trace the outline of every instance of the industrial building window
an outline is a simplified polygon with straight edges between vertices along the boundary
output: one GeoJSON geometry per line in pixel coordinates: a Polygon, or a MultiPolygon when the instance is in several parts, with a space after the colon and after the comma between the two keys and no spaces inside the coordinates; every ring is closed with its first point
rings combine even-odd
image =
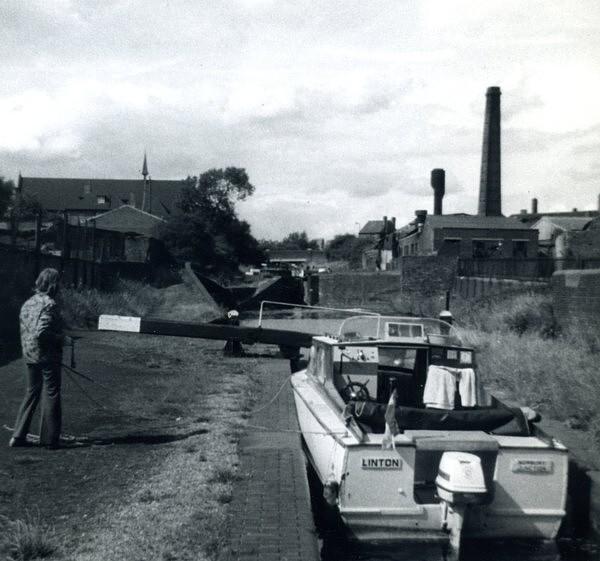
{"type": "Polygon", "coordinates": [[[108,196],[102,195],[98,195],[97,198],[97,204],[108,204],[110,203],[110,199],[108,196]]]}
{"type": "Polygon", "coordinates": [[[83,189],[84,196],[85,195],[89,195],[91,192],[91,185],[89,184],[84,184],[83,189]]]}
{"type": "Polygon", "coordinates": [[[502,240],[495,240],[487,239],[485,240],[473,240],[473,258],[498,258],[502,257],[502,240]]]}
{"type": "Polygon", "coordinates": [[[527,258],[527,246],[528,242],[524,240],[513,240],[513,258],[527,258]]]}
{"type": "Polygon", "coordinates": [[[460,254],[461,240],[460,238],[444,238],[443,242],[438,251],[438,255],[452,255],[456,256],[460,254]]]}

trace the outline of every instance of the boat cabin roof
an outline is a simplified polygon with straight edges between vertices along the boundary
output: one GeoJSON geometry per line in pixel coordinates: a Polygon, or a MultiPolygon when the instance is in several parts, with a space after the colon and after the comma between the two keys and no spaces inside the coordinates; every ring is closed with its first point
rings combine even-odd
{"type": "Polygon", "coordinates": [[[404,344],[429,346],[433,345],[440,346],[465,348],[458,331],[450,324],[439,319],[396,316],[361,315],[347,318],[341,324],[337,336],[331,342],[338,345],[345,344],[404,344]]]}

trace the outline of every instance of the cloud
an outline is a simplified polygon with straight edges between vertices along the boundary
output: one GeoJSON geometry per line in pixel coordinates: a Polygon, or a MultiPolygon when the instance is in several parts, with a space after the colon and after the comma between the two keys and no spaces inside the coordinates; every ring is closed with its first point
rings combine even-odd
{"type": "Polygon", "coordinates": [[[585,0],[567,5],[554,1],[483,3],[474,0],[370,3],[340,0],[325,3],[254,0],[200,3],[189,0],[149,3],[138,0],[94,2],[87,0],[4,0],[0,54],[0,173],[13,178],[17,174],[92,177],[137,177],[144,149],[148,149],[151,172],[155,178],[179,178],[229,164],[247,168],[257,194],[240,207],[251,224],[266,237],[281,237],[292,229],[306,229],[315,237],[356,230],[355,224],[385,215],[411,220],[414,209],[431,207],[430,169],[440,166],[446,170],[447,192],[444,207],[449,212],[472,211],[476,208],[486,87],[497,84],[502,88],[504,209],[518,208],[533,194],[570,208],[589,191],[596,170],[594,157],[600,145],[599,62],[600,3],[585,0]],[[530,13],[536,13],[536,25],[532,27],[530,13]]]}

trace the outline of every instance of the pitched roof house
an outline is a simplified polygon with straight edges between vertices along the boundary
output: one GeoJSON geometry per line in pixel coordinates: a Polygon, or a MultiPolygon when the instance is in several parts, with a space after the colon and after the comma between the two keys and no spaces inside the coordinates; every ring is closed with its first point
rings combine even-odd
{"type": "Polygon", "coordinates": [[[163,264],[169,262],[170,258],[162,243],[157,238],[157,228],[166,220],[128,205],[124,205],[116,209],[82,220],[70,220],[69,237],[69,245],[76,253],[78,257],[89,260],[109,261],[150,262],[154,264],[163,264]]]}
{"type": "Polygon", "coordinates": [[[119,232],[126,234],[135,234],[147,237],[155,237],[157,228],[166,221],[164,219],[128,205],[124,205],[116,209],[88,218],[85,222],[94,224],[96,229],[119,232]]]}
{"type": "Polygon", "coordinates": [[[65,178],[20,177],[17,186],[17,194],[34,196],[46,211],[57,212],[67,211],[74,215],[91,216],[126,205],[138,208],[165,219],[173,211],[179,194],[185,183],[180,180],[149,180],[65,178]]]}

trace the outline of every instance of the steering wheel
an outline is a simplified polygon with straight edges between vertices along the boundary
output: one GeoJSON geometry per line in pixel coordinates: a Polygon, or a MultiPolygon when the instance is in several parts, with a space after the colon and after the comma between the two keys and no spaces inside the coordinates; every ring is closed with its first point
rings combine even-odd
{"type": "Polygon", "coordinates": [[[370,400],[371,398],[366,384],[358,382],[350,382],[341,389],[341,395],[346,402],[352,400],[358,400],[363,401],[370,400]]]}

